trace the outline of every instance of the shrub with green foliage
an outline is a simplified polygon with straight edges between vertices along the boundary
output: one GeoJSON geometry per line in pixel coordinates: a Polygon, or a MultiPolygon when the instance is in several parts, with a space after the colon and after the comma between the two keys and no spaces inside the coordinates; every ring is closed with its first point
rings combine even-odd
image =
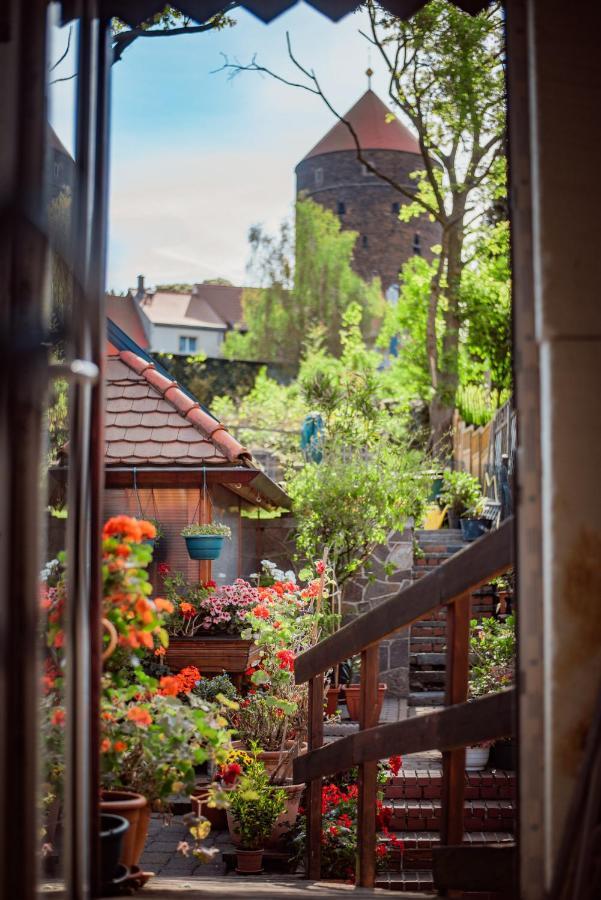
{"type": "Polygon", "coordinates": [[[457,516],[462,516],[468,511],[476,509],[482,498],[482,493],[480,483],[476,477],[467,472],[446,470],[444,474],[443,486],[439,499],[443,506],[448,506],[450,512],[457,516]]]}

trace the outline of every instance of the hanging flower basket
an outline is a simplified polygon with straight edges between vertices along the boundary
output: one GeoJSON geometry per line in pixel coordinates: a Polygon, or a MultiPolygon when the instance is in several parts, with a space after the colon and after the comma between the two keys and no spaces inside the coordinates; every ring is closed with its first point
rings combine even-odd
{"type": "Polygon", "coordinates": [[[231,538],[231,530],[228,526],[216,523],[201,525],[190,525],[183,529],[181,533],[185,540],[190,558],[194,560],[214,560],[220,556],[225,538],[231,538]]]}

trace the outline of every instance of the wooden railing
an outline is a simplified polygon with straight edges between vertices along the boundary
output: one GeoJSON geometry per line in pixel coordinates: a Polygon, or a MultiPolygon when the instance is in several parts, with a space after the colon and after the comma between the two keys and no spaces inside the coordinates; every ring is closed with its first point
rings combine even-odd
{"type": "Polygon", "coordinates": [[[309,683],[309,711],[308,752],[294,760],[294,783],[307,783],[307,877],[319,880],[322,818],[321,798],[322,779],[358,766],[358,885],[373,888],[375,877],[377,762],[391,755],[439,749],[443,751],[443,779],[441,844],[462,844],[466,745],[514,734],[513,688],[467,703],[469,668],[469,626],[471,593],[480,586],[509,569],[513,563],[513,519],[508,519],[496,531],[489,533],[375,609],[359,617],[296,659],[296,683],[309,683]],[[378,726],[377,693],[379,666],[378,642],[442,606],[447,606],[446,708],[409,719],[378,726]],[[323,746],[324,673],[360,652],[361,656],[361,679],[359,731],[323,746]]]}

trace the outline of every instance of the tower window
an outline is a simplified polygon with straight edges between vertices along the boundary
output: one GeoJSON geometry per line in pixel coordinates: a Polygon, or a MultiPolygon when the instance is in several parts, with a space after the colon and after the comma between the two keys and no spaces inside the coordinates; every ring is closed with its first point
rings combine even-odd
{"type": "Polygon", "coordinates": [[[366,235],[362,235],[362,247],[365,249],[369,248],[368,247],[368,236],[366,235]]]}
{"type": "Polygon", "coordinates": [[[421,244],[421,237],[419,233],[414,233],[413,244],[412,248],[414,255],[421,255],[422,251],[421,244]]]}
{"type": "Polygon", "coordinates": [[[346,206],[345,202],[339,201],[337,205],[337,211],[338,215],[344,215],[346,212],[346,206]]]}
{"type": "Polygon", "coordinates": [[[320,187],[323,183],[323,169],[321,168],[317,168],[314,173],[314,177],[315,185],[320,187]]]}
{"type": "Polygon", "coordinates": [[[400,203],[398,202],[393,202],[391,205],[391,211],[394,215],[398,216],[400,212],[400,203]]]}

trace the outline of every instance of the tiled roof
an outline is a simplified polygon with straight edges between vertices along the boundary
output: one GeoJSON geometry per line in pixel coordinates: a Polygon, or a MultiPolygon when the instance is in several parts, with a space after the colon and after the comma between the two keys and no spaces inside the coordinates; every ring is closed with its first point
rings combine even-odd
{"type": "Polygon", "coordinates": [[[182,293],[166,291],[146,292],[140,304],[141,311],[155,325],[173,325],[182,327],[226,330],[240,323],[242,318],[242,298],[243,288],[231,285],[216,285],[196,284],[191,292],[182,293]]]}
{"type": "Polygon", "coordinates": [[[188,293],[164,292],[159,291],[152,293],[146,293],[140,305],[142,311],[153,324],[176,325],[181,327],[202,328],[225,330],[227,326],[224,321],[207,302],[188,293]]]}
{"type": "Polygon", "coordinates": [[[242,323],[242,297],[244,288],[232,285],[202,284],[195,284],[193,295],[199,297],[211,307],[230,328],[242,323]]]}
{"type": "MultiPolygon", "coordinates": [[[[107,317],[117,324],[138,346],[144,349],[148,349],[149,343],[143,325],[140,312],[138,311],[137,303],[129,292],[125,297],[111,294],[106,294],[106,311],[107,317]]],[[[109,344],[109,353],[117,352],[116,348],[109,344]]]]}
{"type": "Polygon", "coordinates": [[[106,371],[105,461],[107,466],[130,465],[169,466],[240,465],[251,459],[251,454],[215,419],[179,387],[178,383],[158,371],[152,363],[130,350],[122,350],[108,357],[106,371]]]}
{"type": "MultiPolygon", "coordinates": [[[[375,150],[379,149],[413,153],[417,154],[421,153],[417,140],[405,126],[396,118],[391,121],[386,121],[391,111],[370,88],[349,111],[344,115],[344,119],[350,122],[356,132],[361,148],[365,150],[375,150]]],[[[349,129],[342,121],[338,121],[328,133],[310,150],[305,159],[332,152],[349,150],[356,151],[356,145],[349,129]]]]}

